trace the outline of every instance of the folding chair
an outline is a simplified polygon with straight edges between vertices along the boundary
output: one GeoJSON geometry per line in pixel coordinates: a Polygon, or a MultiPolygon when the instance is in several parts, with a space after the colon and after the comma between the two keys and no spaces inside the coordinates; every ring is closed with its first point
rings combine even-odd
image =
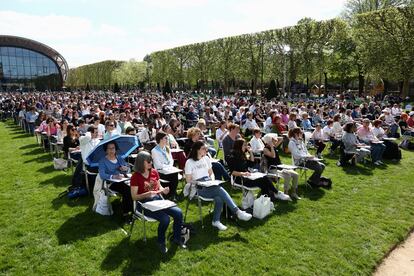
{"type": "MultiPolygon", "coordinates": [[[[195,199],[196,197],[198,205],[199,213],[199,217],[201,222],[202,228],[204,228],[202,214],[202,207],[201,203],[202,201],[211,203],[212,202],[215,200],[212,198],[207,198],[199,195],[198,192],[196,185],[197,184],[191,184],[190,187],[190,193],[189,193],[191,196],[191,191],[192,189],[196,189],[196,193],[194,197],[195,199]]],[[[186,218],[190,202],[190,197],[189,197],[186,205],[186,209],[184,219],[184,223],[186,220],[186,218]]],[[[211,212],[211,204],[210,207],[209,212],[211,212]]]]}
{"type": "Polygon", "coordinates": [[[130,230],[129,234],[129,238],[132,234],[133,228],[136,220],[141,220],[143,224],[143,239],[145,243],[147,241],[146,234],[146,222],[156,222],[158,221],[150,217],[145,216],[145,210],[142,206],[142,203],[139,201],[134,201],[133,204],[133,209],[134,211],[132,215],[132,221],[130,230]],[[140,213],[137,209],[138,204],[137,206],[138,203],[140,207],[141,205],[141,211],[140,213]]]}

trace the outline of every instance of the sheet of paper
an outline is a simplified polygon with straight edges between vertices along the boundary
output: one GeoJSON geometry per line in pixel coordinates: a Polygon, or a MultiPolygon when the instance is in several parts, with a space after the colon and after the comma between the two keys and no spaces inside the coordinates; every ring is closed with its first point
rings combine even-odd
{"type": "Polygon", "coordinates": [[[142,204],[142,207],[153,212],[169,208],[177,205],[173,201],[167,200],[154,200],[152,201],[146,202],[142,204]]]}

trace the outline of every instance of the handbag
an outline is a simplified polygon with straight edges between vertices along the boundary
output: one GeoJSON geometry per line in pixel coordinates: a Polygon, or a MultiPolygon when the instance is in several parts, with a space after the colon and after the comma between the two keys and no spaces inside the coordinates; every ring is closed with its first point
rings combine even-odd
{"type": "Polygon", "coordinates": [[[252,191],[248,191],[248,192],[243,194],[242,203],[242,209],[247,209],[253,206],[255,199],[254,200],[254,195],[252,191]]]}
{"type": "Polygon", "coordinates": [[[67,168],[68,167],[68,163],[67,160],[60,158],[54,158],[53,160],[54,168],[57,170],[63,170],[67,168]]]}
{"type": "Polygon", "coordinates": [[[106,195],[104,190],[102,190],[100,191],[100,195],[96,208],[96,212],[102,215],[108,216],[113,214],[112,206],[107,195],[106,195]]]}
{"type": "Polygon", "coordinates": [[[260,197],[255,200],[254,201],[253,211],[253,215],[255,218],[262,219],[269,215],[274,208],[274,206],[269,197],[265,195],[261,195],[260,197]]]}

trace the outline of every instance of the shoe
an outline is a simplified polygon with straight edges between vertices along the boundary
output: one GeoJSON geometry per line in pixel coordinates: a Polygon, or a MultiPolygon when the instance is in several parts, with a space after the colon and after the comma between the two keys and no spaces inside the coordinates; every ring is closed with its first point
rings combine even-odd
{"type": "Polygon", "coordinates": [[[379,166],[381,165],[380,161],[376,161],[375,163],[374,161],[374,165],[379,166]]]}
{"type": "Polygon", "coordinates": [[[212,224],[212,226],[216,227],[216,229],[217,227],[219,231],[223,231],[227,230],[227,227],[224,225],[219,221],[213,221],[212,224]]]}
{"type": "Polygon", "coordinates": [[[174,239],[173,242],[174,244],[183,249],[185,249],[188,247],[182,242],[174,239]]]}
{"type": "Polygon", "coordinates": [[[163,244],[159,244],[159,247],[162,254],[167,254],[168,250],[168,248],[167,248],[165,243],[163,244]]]}
{"type": "Polygon", "coordinates": [[[339,168],[341,166],[341,162],[339,161],[338,160],[336,164],[339,168]]]}
{"type": "Polygon", "coordinates": [[[240,210],[238,210],[236,214],[237,214],[237,218],[240,220],[245,221],[249,221],[252,217],[252,215],[244,211],[240,210]]]}
{"type": "Polygon", "coordinates": [[[178,176],[178,181],[182,180],[183,179],[183,175],[179,173],[178,176]]]}
{"type": "Polygon", "coordinates": [[[302,198],[300,197],[295,193],[294,192],[291,196],[291,198],[292,198],[296,200],[300,200],[302,198]]]}
{"type": "Polygon", "coordinates": [[[385,164],[380,160],[376,162],[380,163],[380,165],[381,165],[385,164]]]}
{"type": "Polygon", "coordinates": [[[292,200],[289,195],[287,195],[280,191],[279,190],[275,196],[278,199],[285,201],[292,201],[292,200]]]}
{"type": "Polygon", "coordinates": [[[127,225],[131,225],[133,221],[132,215],[131,215],[128,213],[123,215],[124,221],[125,224],[127,225]]]}

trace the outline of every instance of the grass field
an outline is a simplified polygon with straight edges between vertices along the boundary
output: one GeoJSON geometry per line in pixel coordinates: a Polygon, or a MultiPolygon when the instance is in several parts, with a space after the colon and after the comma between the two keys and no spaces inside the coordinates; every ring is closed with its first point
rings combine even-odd
{"type": "MultiPolygon", "coordinates": [[[[303,199],[297,202],[281,202],[276,204],[276,210],[268,219],[236,223],[231,221],[221,220],[230,228],[220,233],[212,228],[208,204],[202,208],[206,227],[202,230],[197,215],[197,207],[194,203],[190,205],[188,221],[193,223],[198,233],[191,238],[188,250],[172,250],[165,256],[160,255],[156,241],[157,223],[151,223],[147,229],[148,241],[143,243],[141,223],[137,222],[130,241],[121,229],[119,200],[114,200],[113,205],[117,214],[112,217],[103,217],[91,211],[92,199],[87,197],[76,200],[58,197],[69,186],[71,175],[61,171],[54,171],[50,156],[37,145],[34,137],[28,136],[11,123],[0,123],[1,158],[0,163],[0,237],[0,275],[132,275],[165,274],[173,275],[192,274],[248,275],[259,274],[298,275],[369,275],[387,252],[397,243],[403,240],[414,224],[414,206],[412,198],[414,191],[414,153],[403,151],[403,160],[399,163],[386,162],[385,166],[360,165],[345,170],[335,165],[337,158],[326,158],[327,167],[325,175],[333,179],[333,190],[311,190],[306,188],[301,178],[300,193],[303,199]]],[[[241,192],[228,188],[236,202],[241,203],[241,192]]],[[[285,163],[290,163],[290,156],[283,156],[285,163]]],[[[186,200],[179,204],[184,209],[186,200]]]]}

